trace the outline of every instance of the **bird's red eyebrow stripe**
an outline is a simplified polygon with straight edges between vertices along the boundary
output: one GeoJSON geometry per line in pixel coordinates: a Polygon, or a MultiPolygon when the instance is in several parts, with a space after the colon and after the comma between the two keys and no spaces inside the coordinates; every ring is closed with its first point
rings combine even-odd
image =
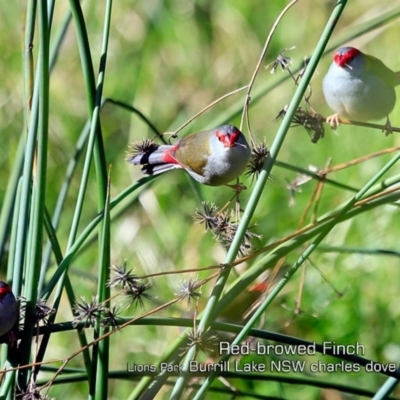
{"type": "Polygon", "coordinates": [[[230,138],[231,138],[230,142],[233,144],[238,138],[240,134],[241,133],[237,130],[235,130],[235,131],[231,133],[230,138]]]}
{"type": "Polygon", "coordinates": [[[335,62],[340,66],[346,65],[347,63],[355,57],[360,54],[360,51],[358,49],[354,48],[349,48],[344,54],[340,53],[336,53],[334,57],[335,62]]]}
{"type": "Polygon", "coordinates": [[[233,147],[235,144],[239,135],[239,132],[236,130],[229,135],[220,131],[216,131],[216,133],[215,133],[218,139],[223,143],[225,147],[233,147]]]}

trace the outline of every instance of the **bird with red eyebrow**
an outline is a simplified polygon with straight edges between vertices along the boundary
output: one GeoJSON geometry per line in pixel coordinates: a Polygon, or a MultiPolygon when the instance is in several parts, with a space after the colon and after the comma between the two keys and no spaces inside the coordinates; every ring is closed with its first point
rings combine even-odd
{"type": "Polygon", "coordinates": [[[149,175],[157,175],[173,169],[184,169],[195,180],[203,184],[213,186],[227,185],[231,181],[240,176],[244,171],[250,159],[251,150],[242,132],[233,125],[224,125],[216,128],[195,133],[185,137],[171,145],[157,145],[153,143],[146,149],[128,157],[127,161],[135,165],[142,165],[143,173],[149,175]]]}
{"type": "Polygon", "coordinates": [[[388,115],[392,112],[395,105],[396,99],[395,86],[400,85],[400,74],[391,70],[378,58],[365,54],[353,47],[344,47],[338,49],[334,55],[334,60],[323,80],[323,91],[327,104],[336,113],[326,120],[335,128],[339,125],[339,117],[354,121],[365,122],[387,118],[386,129],[389,133],[391,128],[388,115]]]}
{"type": "Polygon", "coordinates": [[[15,340],[14,336],[11,331],[17,323],[19,312],[19,307],[14,295],[10,287],[6,282],[0,281],[0,337],[4,335],[9,334],[12,340],[15,340]]]}

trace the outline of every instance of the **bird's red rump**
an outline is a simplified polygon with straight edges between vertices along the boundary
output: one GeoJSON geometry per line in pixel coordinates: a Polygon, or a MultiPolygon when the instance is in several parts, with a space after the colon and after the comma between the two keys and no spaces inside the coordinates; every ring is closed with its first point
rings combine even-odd
{"type": "Polygon", "coordinates": [[[360,52],[358,49],[350,47],[345,48],[341,49],[340,50],[336,52],[334,56],[334,60],[336,64],[342,67],[348,65],[356,56],[360,54],[360,52]]]}
{"type": "Polygon", "coordinates": [[[219,141],[223,143],[225,147],[233,147],[238,139],[240,133],[236,128],[233,132],[229,133],[225,133],[217,130],[215,134],[219,140],[219,141]]]}
{"type": "Polygon", "coordinates": [[[264,282],[260,282],[253,285],[247,290],[250,292],[257,292],[261,293],[265,291],[268,287],[269,286],[269,282],[267,281],[262,281],[264,282]]]}
{"type": "Polygon", "coordinates": [[[171,153],[173,153],[174,154],[178,148],[178,146],[173,146],[175,147],[170,148],[164,152],[163,157],[163,162],[165,163],[169,163],[181,165],[171,153]]]}

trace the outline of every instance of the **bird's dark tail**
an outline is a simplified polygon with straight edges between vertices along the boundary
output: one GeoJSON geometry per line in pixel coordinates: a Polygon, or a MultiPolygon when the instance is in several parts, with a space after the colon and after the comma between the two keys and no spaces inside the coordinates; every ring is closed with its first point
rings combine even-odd
{"type": "Polygon", "coordinates": [[[168,145],[155,145],[146,151],[138,154],[134,154],[128,157],[126,161],[134,165],[142,165],[142,172],[147,175],[155,175],[160,174],[169,170],[177,168],[181,168],[181,166],[177,164],[167,163],[164,161],[165,157],[165,151],[172,147],[168,145]]]}

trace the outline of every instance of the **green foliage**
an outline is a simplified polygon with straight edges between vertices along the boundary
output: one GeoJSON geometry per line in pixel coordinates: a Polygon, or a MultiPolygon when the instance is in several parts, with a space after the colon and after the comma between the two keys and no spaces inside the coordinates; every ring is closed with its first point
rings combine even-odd
{"type": "MultiPolygon", "coordinates": [[[[307,72],[297,87],[287,70],[278,67],[273,75],[266,66],[291,46],[297,46],[284,55],[293,59],[290,70],[296,77],[306,57],[312,57],[309,65],[318,64],[315,74],[309,69],[312,108],[323,115],[330,113],[322,97],[321,83],[335,47],[348,43],[380,58],[393,70],[400,69],[400,53],[393,48],[397,38],[400,7],[391,1],[353,0],[344,8],[323,57],[324,42],[320,38],[331,15],[347,2],[299,1],[281,18],[252,87],[248,118],[254,140],[270,144],[272,154],[258,180],[247,175],[240,178],[247,187],[237,198],[229,187],[203,187],[179,170],[143,180],[140,170],[124,162],[129,143],[146,137],[158,139],[155,131],[171,133],[216,99],[249,84],[271,27],[288,2],[282,1],[203,1],[171,0],[102,2],[63,2],[12,2],[0,10],[2,41],[0,108],[0,173],[0,278],[13,284],[13,292],[25,296],[18,347],[4,346],[1,365],[19,370],[7,373],[0,387],[0,394],[37,391],[55,398],[138,398],[145,392],[147,398],[207,394],[215,399],[232,397],[232,386],[245,398],[330,398],[330,390],[338,390],[353,398],[378,392],[384,383],[392,387],[387,373],[345,372],[337,366],[346,359],[351,367],[372,360],[385,365],[399,363],[398,283],[400,279],[398,241],[398,167],[388,149],[397,145],[397,132],[387,137],[377,129],[341,124],[336,134],[325,124],[325,136],[314,144],[303,127],[291,127],[291,109],[283,120],[275,118],[287,104],[301,100],[301,109],[309,111],[300,87],[307,87],[307,72]],[[127,371],[133,365],[159,368],[161,362],[173,359],[183,367],[191,358],[216,363],[220,359],[210,350],[222,331],[232,342],[238,334],[257,337],[260,344],[292,345],[334,342],[341,345],[360,344],[365,351],[355,354],[363,359],[327,354],[306,355],[252,354],[230,360],[230,365],[266,364],[266,372],[255,374],[248,372],[226,377],[231,387],[209,374],[205,385],[203,376],[165,373],[152,385],[153,374],[127,371]],[[195,215],[204,211],[202,200],[223,210],[221,216],[236,226],[228,235],[233,246],[221,245],[219,231],[205,232],[195,215]],[[306,372],[271,372],[271,362],[306,361],[306,372]],[[253,248],[245,260],[236,255],[246,229],[260,236],[251,239],[253,248]],[[241,315],[260,293],[253,289],[268,278],[272,282],[259,299],[253,319],[241,315]],[[36,298],[45,299],[55,313],[40,309],[47,315],[37,324],[36,298]],[[309,365],[317,362],[338,368],[336,372],[324,371],[310,372],[309,365]],[[301,173],[311,177],[295,192],[287,189],[301,173]],[[366,160],[344,168],[329,170],[362,157],[366,160]],[[92,327],[85,318],[76,318],[77,311],[91,315],[92,327]],[[22,367],[33,362],[47,363],[36,369],[22,367]],[[38,343],[37,325],[42,327],[38,343]]],[[[180,136],[228,122],[240,126],[246,89],[213,105],[180,132],[180,136]]],[[[400,126],[398,104],[390,117],[393,127],[400,126]]],[[[242,130],[249,138],[246,118],[242,130]]],[[[333,32],[329,24],[326,39],[333,32]]]]}

